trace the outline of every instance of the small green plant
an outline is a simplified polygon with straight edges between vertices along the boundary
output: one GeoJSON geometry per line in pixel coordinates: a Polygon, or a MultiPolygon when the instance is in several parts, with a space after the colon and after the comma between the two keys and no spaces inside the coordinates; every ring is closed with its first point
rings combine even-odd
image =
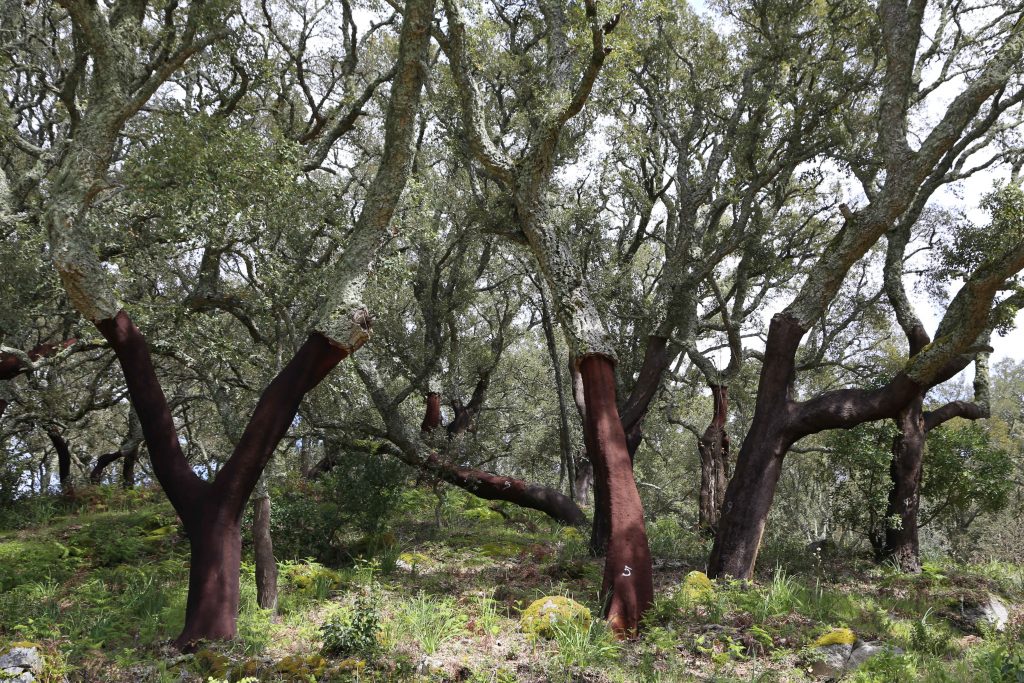
{"type": "Polygon", "coordinates": [[[603,621],[592,621],[586,624],[568,620],[553,624],[554,641],[557,645],[555,660],[563,673],[569,674],[576,667],[600,666],[616,661],[621,651],[621,647],[610,630],[603,621]]]}
{"type": "Polygon", "coordinates": [[[465,626],[469,618],[458,610],[453,600],[449,598],[432,598],[421,593],[406,604],[402,617],[411,637],[418,643],[425,654],[429,656],[434,654],[443,644],[465,633],[465,626]]]}
{"type": "Polygon", "coordinates": [[[380,614],[376,602],[372,596],[360,596],[351,609],[330,619],[322,625],[320,630],[323,640],[321,651],[324,655],[342,657],[360,656],[369,660],[379,654],[380,644],[378,637],[380,629],[380,614]]]}

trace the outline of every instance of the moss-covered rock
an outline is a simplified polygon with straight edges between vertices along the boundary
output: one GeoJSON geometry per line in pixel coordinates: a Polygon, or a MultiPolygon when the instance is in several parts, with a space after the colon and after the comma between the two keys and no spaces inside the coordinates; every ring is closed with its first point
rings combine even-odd
{"type": "Polygon", "coordinates": [[[681,591],[684,598],[689,601],[699,601],[707,599],[714,596],[714,584],[703,572],[697,571],[692,571],[688,573],[683,582],[681,591]]]}
{"type": "Polygon", "coordinates": [[[274,672],[282,679],[288,681],[300,681],[304,683],[311,677],[316,679],[323,675],[327,667],[327,661],[322,657],[318,655],[303,656],[299,655],[290,655],[279,661],[274,668],[274,672]]]}
{"type": "Polygon", "coordinates": [[[833,645],[853,645],[856,641],[856,636],[852,630],[848,628],[835,628],[822,635],[815,640],[813,644],[814,647],[823,647],[833,645]]]}
{"type": "Polygon", "coordinates": [[[574,623],[583,628],[589,627],[592,617],[590,610],[576,601],[564,596],[547,596],[534,601],[524,611],[521,618],[521,628],[523,632],[534,636],[551,639],[555,636],[554,625],[574,623]]]}

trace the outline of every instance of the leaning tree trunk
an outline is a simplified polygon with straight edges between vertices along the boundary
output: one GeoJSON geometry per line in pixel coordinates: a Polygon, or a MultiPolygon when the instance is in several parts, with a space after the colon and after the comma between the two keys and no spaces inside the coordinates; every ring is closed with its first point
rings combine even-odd
{"type": "MultiPolygon", "coordinates": [[[[488,500],[499,500],[542,512],[561,524],[572,526],[582,526],[586,519],[581,509],[571,498],[552,488],[529,483],[523,480],[494,474],[473,468],[460,467],[441,459],[435,452],[422,459],[414,459],[398,451],[402,460],[432,474],[445,482],[460,487],[478,497],[488,500]]],[[[421,432],[428,434],[442,427],[440,412],[441,395],[431,391],[427,397],[425,415],[421,425],[421,432]]],[[[449,436],[456,435],[449,424],[447,432],[449,436]]]]}
{"type": "Polygon", "coordinates": [[[271,519],[271,499],[265,488],[261,487],[253,501],[253,524],[252,529],[255,559],[255,574],[258,606],[263,609],[276,611],[278,599],[278,572],[276,560],[273,553],[273,543],[270,529],[271,519]]]}
{"type": "Polygon", "coordinates": [[[917,573],[921,572],[918,530],[918,514],[920,502],[920,486],[923,469],[923,459],[926,435],[923,411],[923,396],[919,395],[901,411],[896,421],[900,432],[894,439],[891,471],[893,486],[890,491],[886,519],[884,558],[892,562],[904,573],[917,573]],[[892,525],[894,519],[899,519],[899,526],[892,525]]]}
{"type": "Polygon", "coordinates": [[[603,491],[608,502],[608,541],[602,589],[606,617],[614,631],[633,632],[638,628],[642,615],[653,601],[652,563],[645,530],[642,504],[634,478],[625,436],[617,408],[613,361],[600,355],[588,355],[579,363],[587,410],[586,432],[589,450],[593,449],[595,473],[595,488],[603,491]]]}
{"type": "Polygon", "coordinates": [[[701,530],[713,536],[717,530],[718,522],[728,480],[728,459],[730,440],[725,428],[728,409],[728,387],[724,385],[711,385],[714,406],[712,419],[698,443],[701,465],[701,484],[699,500],[699,518],[698,525],[701,530]]]}

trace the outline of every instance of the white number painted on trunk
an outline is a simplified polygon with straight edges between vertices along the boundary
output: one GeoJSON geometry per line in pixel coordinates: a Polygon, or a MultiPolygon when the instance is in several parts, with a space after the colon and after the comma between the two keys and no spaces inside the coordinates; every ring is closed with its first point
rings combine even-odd
{"type": "Polygon", "coordinates": [[[623,570],[622,576],[628,577],[631,576],[632,570],[632,568],[627,565],[624,566],[624,572],[623,570]]]}
{"type": "Polygon", "coordinates": [[[507,489],[511,488],[511,482],[509,481],[505,481],[504,486],[503,488],[507,490],[507,489]]]}

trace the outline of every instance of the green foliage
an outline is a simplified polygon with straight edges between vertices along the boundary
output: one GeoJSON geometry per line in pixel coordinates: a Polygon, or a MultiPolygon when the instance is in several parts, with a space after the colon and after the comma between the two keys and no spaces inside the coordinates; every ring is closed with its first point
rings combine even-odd
{"type": "Polygon", "coordinates": [[[578,667],[603,667],[617,660],[620,655],[622,648],[611,631],[604,622],[598,621],[583,622],[575,620],[564,620],[552,624],[553,641],[557,646],[554,659],[569,681],[572,670],[578,667]]]}
{"type": "Polygon", "coordinates": [[[403,604],[400,618],[410,638],[415,641],[426,655],[432,655],[445,643],[465,633],[465,627],[469,617],[461,612],[451,598],[428,596],[421,593],[403,604]]]}
{"type": "Polygon", "coordinates": [[[371,595],[359,595],[352,607],[338,615],[334,615],[320,627],[323,644],[321,650],[324,655],[343,657],[359,656],[368,660],[373,660],[379,652],[380,648],[379,634],[381,617],[376,599],[371,595]]]}

